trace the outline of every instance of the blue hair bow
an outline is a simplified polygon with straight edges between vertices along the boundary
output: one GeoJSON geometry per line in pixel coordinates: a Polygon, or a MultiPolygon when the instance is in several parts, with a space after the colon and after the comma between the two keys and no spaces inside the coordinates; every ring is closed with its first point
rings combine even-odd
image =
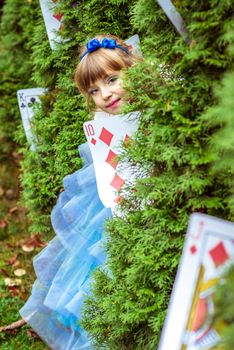
{"type": "Polygon", "coordinates": [[[86,46],[88,48],[80,58],[80,62],[88,53],[95,51],[100,48],[113,49],[118,48],[129,54],[128,50],[121,46],[122,45],[117,45],[116,40],[115,40],[111,38],[110,39],[104,38],[101,42],[97,39],[93,39],[88,42],[86,46]]]}

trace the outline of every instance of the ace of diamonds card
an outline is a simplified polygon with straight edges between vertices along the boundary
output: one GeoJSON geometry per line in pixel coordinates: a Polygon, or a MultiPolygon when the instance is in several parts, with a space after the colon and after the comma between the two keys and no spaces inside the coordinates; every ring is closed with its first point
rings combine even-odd
{"type": "Polygon", "coordinates": [[[169,307],[158,350],[219,350],[220,331],[224,326],[224,324],[212,325],[212,317],[214,313],[214,299],[215,287],[221,278],[225,270],[234,263],[234,223],[223,220],[203,214],[192,214],[190,220],[186,240],[179,268],[177,274],[170,302],[169,307]]]}
{"type": "Polygon", "coordinates": [[[63,15],[57,11],[56,6],[56,4],[57,0],[40,0],[40,4],[44,21],[49,41],[51,49],[54,50],[55,48],[55,43],[61,42],[61,40],[58,35],[58,34],[62,27],[62,21],[63,15]]]}

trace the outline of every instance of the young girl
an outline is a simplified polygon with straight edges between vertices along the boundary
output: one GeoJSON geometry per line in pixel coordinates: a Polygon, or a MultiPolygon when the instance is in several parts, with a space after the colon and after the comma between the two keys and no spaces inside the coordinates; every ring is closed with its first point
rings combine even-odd
{"type": "MultiPolygon", "coordinates": [[[[57,350],[65,350],[92,349],[91,341],[85,330],[80,327],[81,309],[85,295],[88,291],[92,272],[95,268],[106,260],[105,252],[100,248],[102,240],[103,225],[106,219],[111,218],[111,210],[103,206],[98,195],[94,170],[88,144],[79,146],[79,151],[84,164],[82,169],[64,178],[64,191],[60,195],[51,217],[52,223],[56,236],[43,251],[34,258],[34,266],[37,278],[34,284],[30,298],[20,311],[21,315],[51,348],[57,350]]],[[[119,114],[124,101],[125,92],[122,86],[122,69],[132,66],[135,61],[135,57],[128,49],[125,43],[118,38],[109,36],[98,36],[90,41],[81,51],[80,61],[76,69],[75,80],[80,90],[86,97],[89,106],[93,104],[97,113],[94,118],[98,117],[100,110],[107,116],[119,114]]]]}

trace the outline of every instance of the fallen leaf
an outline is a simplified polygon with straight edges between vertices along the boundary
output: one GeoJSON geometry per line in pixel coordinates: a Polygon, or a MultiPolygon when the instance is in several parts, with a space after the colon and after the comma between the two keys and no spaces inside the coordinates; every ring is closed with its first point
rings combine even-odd
{"type": "Polygon", "coordinates": [[[22,284],[22,280],[20,279],[6,278],[4,279],[5,285],[7,285],[9,287],[18,286],[22,284]]]}
{"type": "Polygon", "coordinates": [[[9,211],[9,213],[15,213],[13,212],[18,211],[18,207],[14,206],[16,207],[11,208],[9,211]]]}
{"type": "Polygon", "coordinates": [[[18,260],[16,260],[12,266],[15,267],[19,267],[20,265],[20,261],[18,260]]]}
{"type": "Polygon", "coordinates": [[[5,194],[8,200],[9,198],[10,200],[16,198],[17,196],[14,190],[13,189],[9,189],[7,190],[6,190],[5,194]]]}
{"type": "Polygon", "coordinates": [[[2,187],[0,185],[0,196],[1,198],[4,194],[4,191],[2,187]]]}
{"type": "Polygon", "coordinates": [[[32,339],[37,338],[37,339],[41,339],[36,332],[32,329],[28,329],[27,332],[28,337],[32,339]]]}
{"type": "Polygon", "coordinates": [[[33,246],[23,245],[21,246],[24,251],[27,252],[31,252],[35,249],[34,248],[33,246]]]}
{"type": "Polygon", "coordinates": [[[19,296],[20,295],[20,291],[18,287],[14,286],[8,286],[11,296],[16,297],[14,296],[19,296]]]}
{"type": "Polygon", "coordinates": [[[20,154],[15,151],[14,152],[13,150],[12,155],[14,158],[19,158],[20,155],[18,155],[20,154]]]}
{"type": "Polygon", "coordinates": [[[14,251],[15,251],[15,247],[17,246],[17,243],[11,244],[13,243],[6,242],[6,247],[14,251]]]}
{"type": "Polygon", "coordinates": [[[0,229],[4,229],[7,225],[7,222],[4,220],[0,220],[0,229]]]}
{"type": "Polygon", "coordinates": [[[15,276],[20,277],[26,274],[26,271],[24,269],[18,268],[20,269],[16,269],[14,272],[15,276]]]}
{"type": "Polygon", "coordinates": [[[9,277],[10,276],[8,271],[6,269],[2,268],[1,267],[1,271],[4,276],[9,277]]]}
{"type": "Polygon", "coordinates": [[[14,265],[15,261],[16,262],[18,256],[16,253],[15,255],[8,259],[6,262],[8,265],[14,265]]]}
{"type": "Polygon", "coordinates": [[[42,247],[46,246],[46,243],[41,240],[39,236],[40,235],[33,234],[35,235],[31,235],[30,239],[26,242],[26,245],[36,247],[42,247]]]}
{"type": "Polygon", "coordinates": [[[21,300],[26,301],[28,300],[28,291],[26,292],[22,291],[22,284],[19,289],[19,296],[21,300]]]}

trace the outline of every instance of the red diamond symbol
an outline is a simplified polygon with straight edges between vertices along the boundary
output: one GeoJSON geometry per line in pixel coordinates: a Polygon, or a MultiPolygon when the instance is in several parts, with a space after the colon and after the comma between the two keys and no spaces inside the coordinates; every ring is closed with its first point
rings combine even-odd
{"type": "Polygon", "coordinates": [[[61,22],[62,16],[64,15],[57,13],[59,14],[53,14],[53,17],[60,22],[61,22]]]}
{"type": "Polygon", "coordinates": [[[103,126],[101,133],[99,137],[100,139],[101,140],[109,146],[110,146],[112,139],[114,135],[106,129],[103,126]]]}
{"type": "Polygon", "coordinates": [[[119,203],[123,198],[122,196],[117,196],[114,201],[115,203],[119,203]]]}
{"type": "Polygon", "coordinates": [[[197,251],[197,249],[195,245],[194,245],[190,247],[190,250],[192,254],[195,254],[197,251]]]}
{"type": "Polygon", "coordinates": [[[115,175],[111,183],[109,184],[112,186],[117,190],[118,190],[122,187],[125,182],[118,174],[115,174],[115,175]]]}
{"type": "Polygon", "coordinates": [[[91,141],[92,144],[95,145],[97,141],[95,140],[97,139],[92,138],[91,141]]]}
{"type": "Polygon", "coordinates": [[[105,161],[109,164],[115,169],[116,169],[118,162],[118,158],[117,154],[116,154],[111,150],[110,150],[107,157],[105,161]]]}
{"type": "Polygon", "coordinates": [[[132,139],[127,133],[126,135],[123,142],[124,146],[127,146],[132,140],[132,139]]]}
{"type": "Polygon", "coordinates": [[[127,142],[132,139],[130,137],[127,133],[124,140],[124,142],[127,142]]]}
{"type": "Polygon", "coordinates": [[[216,266],[217,267],[225,263],[225,261],[229,259],[229,256],[227,252],[223,243],[224,242],[219,242],[214,248],[209,251],[209,255],[210,254],[213,261],[216,266]]]}

